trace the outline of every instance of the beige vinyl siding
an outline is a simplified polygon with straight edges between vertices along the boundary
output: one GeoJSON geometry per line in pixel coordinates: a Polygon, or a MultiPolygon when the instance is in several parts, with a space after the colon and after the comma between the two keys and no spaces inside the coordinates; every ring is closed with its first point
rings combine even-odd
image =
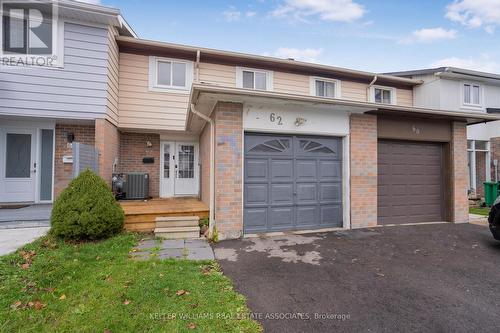
{"type": "Polygon", "coordinates": [[[235,87],[236,85],[236,67],[234,66],[206,63],[199,63],[199,78],[200,82],[203,82],[222,86],[235,87]]]}
{"type": "Polygon", "coordinates": [[[273,72],[273,90],[276,92],[293,94],[306,95],[310,95],[310,80],[309,76],[303,75],[280,72],[273,72]]]}
{"type": "Polygon", "coordinates": [[[125,53],[120,53],[120,76],[119,83],[120,87],[119,100],[120,119],[119,124],[120,128],[162,130],[184,130],[188,104],[189,94],[185,93],[161,92],[149,91],[149,56],[131,54],[125,53]]]}
{"type": "Polygon", "coordinates": [[[411,90],[401,89],[397,89],[397,105],[404,106],[412,107],[413,105],[413,91],[411,90]]]}
{"type": "Polygon", "coordinates": [[[118,107],[119,93],[119,51],[118,46],[116,42],[115,37],[118,33],[115,27],[110,27],[108,30],[108,38],[109,42],[108,51],[107,68],[108,66],[107,83],[107,94],[106,115],[106,119],[115,125],[118,125],[119,117],[118,107]]]}
{"type": "Polygon", "coordinates": [[[368,85],[366,84],[355,82],[342,80],[341,85],[341,98],[343,99],[361,102],[368,102],[367,95],[368,89],[368,85]]]}

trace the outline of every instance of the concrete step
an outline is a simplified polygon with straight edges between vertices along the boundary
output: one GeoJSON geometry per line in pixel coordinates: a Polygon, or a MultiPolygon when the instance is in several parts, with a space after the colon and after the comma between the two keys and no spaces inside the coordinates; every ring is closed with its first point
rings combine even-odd
{"type": "Polygon", "coordinates": [[[199,217],[197,216],[181,216],[179,217],[159,217],[155,219],[156,223],[155,221],[156,228],[181,227],[195,227],[199,226],[199,217]]]}
{"type": "Polygon", "coordinates": [[[156,236],[167,239],[191,239],[200,237],[200,230],[199,226],[194,227],[190,226],[186,227],[184,226],[182,227],[159,227],[155,228],[154,232],[156,236]]]}

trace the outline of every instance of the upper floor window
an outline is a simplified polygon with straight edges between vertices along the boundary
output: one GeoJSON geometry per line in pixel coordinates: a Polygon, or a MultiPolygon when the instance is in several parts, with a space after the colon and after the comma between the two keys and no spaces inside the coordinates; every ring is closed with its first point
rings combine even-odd
{"type": "Polygon", "coordinates": [[[370,89],[371,96],[370,97],[372,102],[384,104],[396,104],[396,93],[395,89],[391,87],[373,86],[370,89]]]}
{"type": "Polygon", "coordinates": [[[478,84],[467,83],[463,83],[463,104],[467,106],[481,106],[481,86],[478,84]]]}
{"type": "Polygon", "coordinates": [[[269,91],[272,90],[272,73],[271,71],[243,68],[238,67],[236,72],[237,78],[237,86],[241,88],[257,90],[265,90],[269,91]]]}
{"type": "Polygon", "coordinates": [[[149,79],[150,83],[150,90],[167,90],[171,89],[185,91],[189,91],[193,78],[193,66],[192,62],[184,60],[164,58],[154,57],[150,57],[149,79]]]}
{"type": "Polygon", "coordinates": [[[320,97],[333,98],[340,98],[340,82],[337,80],[322,78],[315,77],[311,77],[311,95],[320,97]]]}

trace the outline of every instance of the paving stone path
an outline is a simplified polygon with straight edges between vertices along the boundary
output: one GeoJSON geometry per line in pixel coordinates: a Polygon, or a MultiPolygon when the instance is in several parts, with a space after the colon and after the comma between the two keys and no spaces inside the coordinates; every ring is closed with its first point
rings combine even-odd
{"type": "Polygon", "coordinates": [[[206,239],[185,239],[173,240],[151,239],[145,239],[140,241],[135,251],[131,253],[132,257],[137,260],[148,260],[154,257],[160,259],[176,259],[199,260],[214,260],[214,253],[206,239]]]}

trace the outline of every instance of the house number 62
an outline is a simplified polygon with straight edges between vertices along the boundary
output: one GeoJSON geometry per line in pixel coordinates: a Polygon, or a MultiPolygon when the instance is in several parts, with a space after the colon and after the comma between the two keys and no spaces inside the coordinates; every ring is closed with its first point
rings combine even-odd
{"type": "Polygon", "coordinates": [[[274,114],[276,113],[271,113],[270,116],[270,121],[273,123],[277,122],[277,125],[282,125],[282,117],[279,115],[274,114]]]}

